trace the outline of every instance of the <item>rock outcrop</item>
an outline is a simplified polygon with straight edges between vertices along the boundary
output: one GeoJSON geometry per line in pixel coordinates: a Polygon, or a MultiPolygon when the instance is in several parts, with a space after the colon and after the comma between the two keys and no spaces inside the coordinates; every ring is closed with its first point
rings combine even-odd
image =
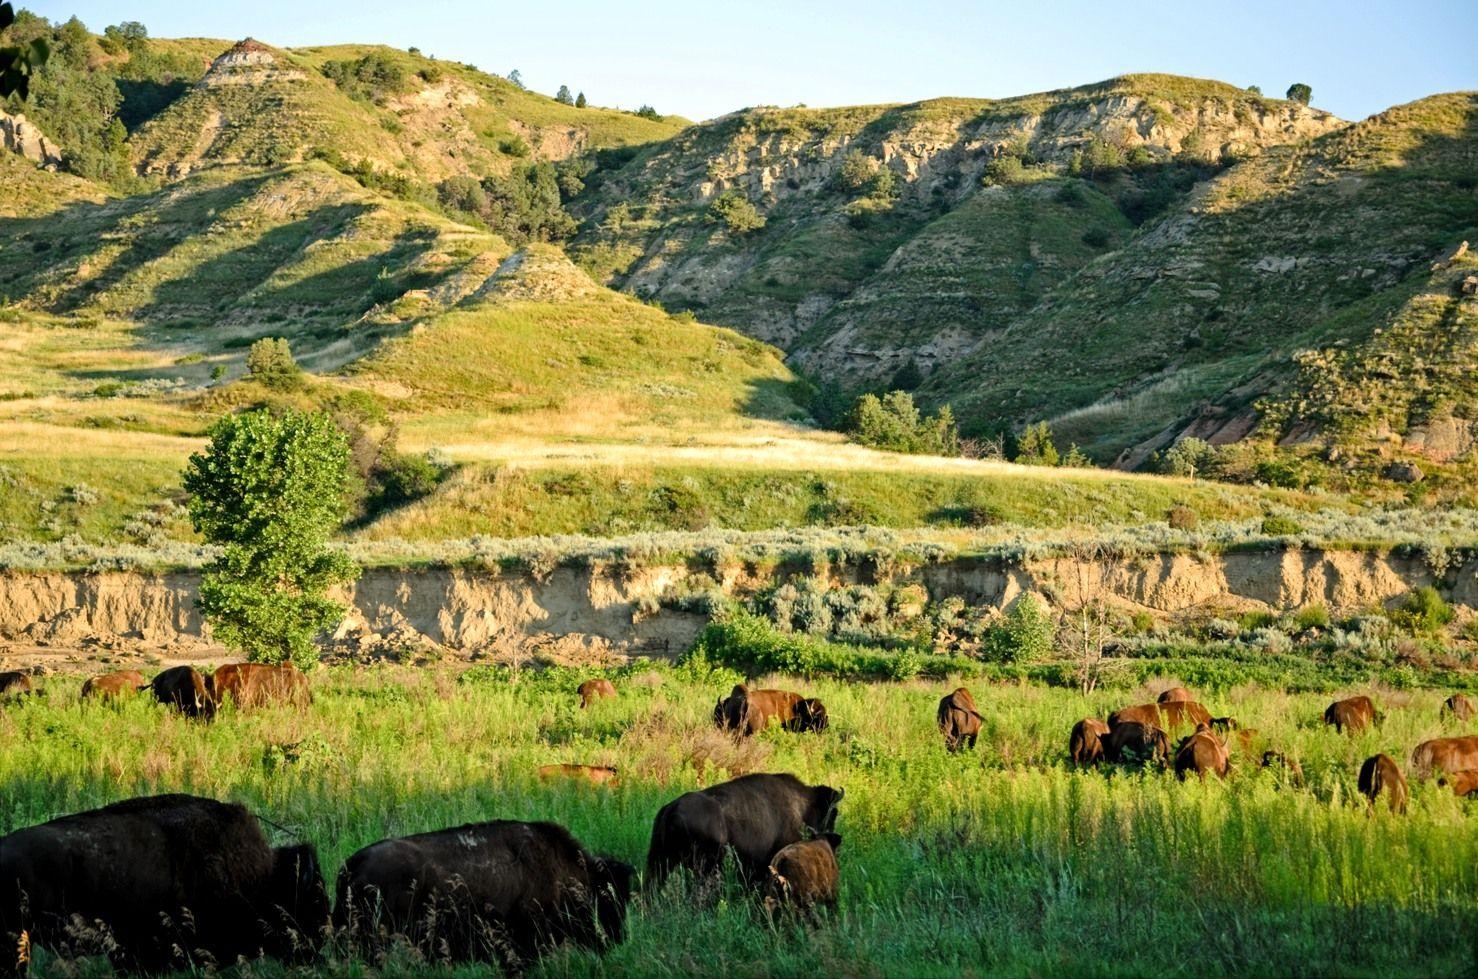
{"type": "Polygon", "coordinates": [[[63,160],[60,148],[22,114],[11,115],[0,111],[0,141],[6,149],[36,163],[39,167],[54,171],[61,166],[63,160]]]}

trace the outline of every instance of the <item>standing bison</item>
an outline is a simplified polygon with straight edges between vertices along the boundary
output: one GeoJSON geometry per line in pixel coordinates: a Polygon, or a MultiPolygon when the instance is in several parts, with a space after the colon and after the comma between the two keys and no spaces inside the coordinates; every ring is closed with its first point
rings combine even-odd
{"type": "Polygon", "coordinates": [[[506,972],[516,974],[546,950],[567,941],[599,952],[621,941],[635,870],[627,863],[588,852],[566,829],[553,823],[498,820],[381,841],[351,854],[338,878],[334,922],[362,951],[377,948],[382,937],[403,936],[429,957],[499,962],[506,972]]]}
{"type": "Polygon", "coordinates": [[[818,905],[834,908],[837,902],[839,882],[839,867],[836,856],[842,838],[836,833],[823,833],[815,839],[791,844],[779,850],[770,861],[765,904],[768,909],[789,906],[807,913],[818,905]]]}
{"type": "Polygon", "coordinates": [[[1438,784],[1450,788],[1454,795],[1461,797],[1478,795],[1478,770],[1464,770],[1444,776],[1438,780],[1438,784]]]}
{"type": "Polygon", "coordinates": [[[229,698],[240,710],[280,703],[303,707],[311,704],[312,698],[307,677],[293,664],[275,665],[237,663],[224,665],[216,669],[210,680],[215,703],[223,706],[229,698]]]}
{"type": "Polygon", "coordinates": [[[30,679],[25,673],[18,671],[0,672],[0,697],[17,697],[31,694],[34,690],[30,679]]]}
{"type": "Polygon", "coordinates": [[[1367,759],[1363,764],[1358,775],[1358,790],[1367,797],[1373,809],[1380,795],[1385,794],[1390,811],[1394,813],[1405,813],[1408,797],[1407,782],[1395,760],[1388,755],[1381,753],[1367,759]]]}
{"type": "Polygon", "coordinates": [[[216,703],[211,686],[201,674],[191,666],[177,666],[163,671],[155,677],[150,685],[153,695],[159,702],[173,707],[189,717],[210,719],[215,715],[216,703]]]}
{"type": "Polygon", "coordinates": [[[111,700],[136,693],[149,684],[142,673],[136,670],[124,670],[89,678],[83,684],[80,694],[82,699],[111,700]]]}
{"type": "Polygon", "coordinates": [[[1163,767],[1168,761],[1171,748],[1167,733],[1155,726],[1131,721],[1112,725],[1107,736],[1103,740],[1103,757],[1109,762],[1136,764],[1152,763],[1163,767]]]}
{"type": "Polygon", "coordinates": [[[728,697],[719,699],[714,709],[713,718],[716,726],[723,730],[733,731],[743,736],[751,736],[763,730],[773,721],[786,730],[801,732],[820,732],[827,728],[829,720],[825,707],[817,698],[803,698],[795,692],[771,689],[752,690],[743,684],[735,686],[728,697]]]}
{"type": "Polygon", "coordinates": [[[1379,721],[1374,702],[1367,696],[1360,695],[1331,703],[1324,713],[1324,722],[1342,733],[1356,733],[1379,721]]]}
{"type": "Polygon", "coordinates": [[[1192,735],[1181,742],[1174,761],[1174,770],[1177,777],[1183,781],[1188,774],[1195,773],[1203,782],[1207,774],[1213,774],[1220,778],[1226,778],[1229,767],[1229,758],[1225,744],[1217,738],[1208,724],[1200,724],[1192,735]]]}
{"type": "Polygon", "coordinates": [[[613,684],[608,679],[593,679],[582,682],[576,690],[580,698],[580,705],[582,709],[586,709],[597,700],[617,697],[617,692],[613,684]]]}
{"type": "Polygon", "coordinates": [[[1478,716],[1478,709],[1466,695],[1459,693],[1451,696],[1445,701],[1441,712],[1444,717],[1450,716],[1460,721],[1466,721],[1478,716]]]}
{"type": "Polygon", "coordinates": [[[1074,724],[1070,734],[1069,745],[1069,758],[1073,764],[1084,767],[1097,764],[1104,756],[1103,740],[1110,732],[1109,726],[1104,722],[1096,718],[1085,718],[1074,724]]]}
{"type": "Polygon", "coordinates": [[[964,747],[975,748],[982,721],[971,694],[965,687],[960,687],[940,700],[936,714],[937,724],[944,737],[947,752],[954,753],[964,747]]]}
{"type": "Polygon", "coordinates": [[[1182,686],[1177,686],[1168,689],[1160,693],[1157,700],[1160,703],[1195,701],[1193,693],[1188,689],[1182,686]]]}
{"type": "Polygon", "coordinates": [[[1413,753],[1411,761],[1414,773],[1423,778],[1428,777],[1437,772],[1452,774],[1465,770],[1478,769],[1478,735],[1462,737],[1433,739],[1419,744],[1413,753]]]}
{"type": "Polygon", "coordinates": [[[749,881],[764,881],[771,860],[779,850],[808,836],[832,832],[843,791],[826,786],[807,786],[792,774],[750,774],[706,789],[687,793],[666,804],[655,817],[647,863],[648,880],[659,886],[672,871],[683,866],[702,876],[719,873],[726,853],[733,852],[740,871],[749,881]]]}
{"type": "Polygon", "coordinates": [[[1194,727],[1200,724],[1209,724],[1212,718],[1209,712],[1201,705],[1192,701],[1168,701],[1163,703],[1143,704],[1121,709],[1110,714],[1107,721],[1110,728],[1129,722],[1158,727],[1166,731],[1172,731],[1179,727],[1194,727]]]}
{"type": "Polygon", "coordinates": [[[273,956],[287,959],[315,946],[328,922],[328,899],[312,846],[269,847],[256,820],[244,807],[186,795],[164,795],[133,799],[0,836],[0,949],[14,950],[24,930],[35,944],[63,953],[105,951],[117,968],[153,972],[176,968],[198,968],[206,960],[225,968],[240,957],[273,956]]]}

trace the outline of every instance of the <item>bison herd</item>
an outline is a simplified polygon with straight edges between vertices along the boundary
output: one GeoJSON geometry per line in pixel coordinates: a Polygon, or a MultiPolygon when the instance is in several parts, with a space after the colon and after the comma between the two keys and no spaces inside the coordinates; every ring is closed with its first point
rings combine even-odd
{"type": "MultiPolygon", "coordinates": [[[[166,668],[150,681],[138,670],[122,670],[89,678],[82,685],[80,695],[83,700],[110,701],[147,691],[158,701],[189,717],[210,720],[227,701],[243,709],[278,703],[307,706],[313,701],[307,678],[296,666],[235,663],[220,666],[211,674],[204,674],[188,665],[166,668]]],[[[29,677],[18,671],[0,672],[0,695],[22,696],[34,693],[34,687],[29,677]]]]}

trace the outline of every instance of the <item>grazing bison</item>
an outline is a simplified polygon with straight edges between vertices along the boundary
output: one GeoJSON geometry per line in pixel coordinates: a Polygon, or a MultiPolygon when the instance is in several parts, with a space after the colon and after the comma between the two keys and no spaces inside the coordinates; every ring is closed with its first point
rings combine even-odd
{"type": "Polygon", "coordinates": [[[781,848],[800,841],[806,835],[832,832],[843,791],[826,786],[807,786],[792,774],[751,774],[702,790],[689,792],[666,804],[655,817],[647,863],[647,876],[652,885],[659,885],[675,868],[686,867],[703,876],[720,871],[726,851],[733,851],[741,873],[750,881],[763,881],[771,859],[781,848]]]}
{"type": "Polygon", "coordinates": [[[1081,766],[1096,765],[1104,756],[1103,740],[1110,732],[1109,726],[1104,722],[1095,718],[1085,718],[1074,724],[1069,739],[1069,756],[1072,763],[1081,766]]]}
{"type": "Polygon", "coordinates": [[[1188,701],[1194,702],[1195,698],[1192,692],[1188,689],[1182,686],[1177,686],[1168,689],[1160,693],[1157,699],[1157,703],[1182,702],[1188,701]]]}
{"type": "Polygon", "coordinates": [[[1212,718],[1207,722],[1213,731],[1223,734],[1239,730],[1240,726],[1238,722],[1231,716],[1212,718]]]}
{"type": "Polygon", "coordinates": [[[1303,782],[1303,773],[1300,763],[1295,759],[1289,757],[1283,752],[1269,750],[1264,752],[1261,763],[1261,768],[1268,769],[1278,767],[1283,769],[1288,783],[1294,786],[1301,786],[1303,782]]]}
{"type": "Polygon", "coordinates": [[[1386,794],[1389,810],[1395,813],[1405,813],[1408,796],[1407,782],[1394,759],[1383,752],[1367,759],[1361,767],[1358,778],[1358,790],[1366,796],[1373,808],[1382,793],[1386,794]]]}
{"type": "Polygon", "coordinates": [[[940,700],[937,710],[937,724],[944,737],[947,750],[952,753],[963,747],[975,748],[982,720],[968,688],[960,687],[940,700]]]}
{"type": "Polygon", "coordinates": [[[1330,703],[1324,714],[1324,722],[1335,727],[1337,731],[1348,733],[1357,733],[1379,720],[1372,698],[1362,695],[1330,703]]]}
{"type": "Polygon", "coordinates": [[[1457,797],[1462,797],[1478,795],[1478,769],[1471,769],[1450,774],[1439,779],[1438,784],[1449,787],[1457,797]]]}
{"type": "Polygon", "coordinates": [[[1194,773],[1203,781],[1208,773],[1224,779],[1228,774],[1229,758],[1225,744],[1216,737],[1208,725],[1200,724],[1192,735],[1184,739],[1180,744],[1174,760],[1174,772],[1183,781],[1188,773],[1194,773]]]}
{"type": "Polygon", "coordinates": [[[141,672],[136,670],[124,670],[90,678],[83,683],[80,695],[82,699],[109,700],[136,693],[142,688],[148,686],[148,682],[141,672]]]}
{"type": "Polygon", "coordinates": [[[1413,753],[1411,761],[1414,773],[1420,777],[1428,777],[1436,772],[1451,774],[1465,770],[1478,769],[1478,735],[1471,736],[1433,739],[1419,744],[1413,753]]]}
{"type": "Polygon", "coordinates": [[[772,857],[768,869],[767,894],[764,904],[770,911],[787,905],[807,912],[818,905],[834,908],[837,902],[839,871],[836,853],[841,844],[841,837],[835,833],[822,833],[815,839],[786,845],[772,857]]]}
{"type": "Polygon", "coordinates": [[[150,685],[153,694],[160,703],[172,706],[187,716],[210,719],[215,715],[216,703],[212,688],[205,678],[191,666],[177,666],[165,670],[156,676],[150,685]]]}
{"type": "Polygon", "coordinates": [[[820,705],[820,700],[807,701],[798,694],[788,691],[770,689],[752,690],[744,685],[736,685],[727,698],[720,698],[713,713],[715,724],[721,729],[734,731],[747,737],[765,729],[771,721],[777,721],[784,729],[794,731],[823,730],[827,724],[825,708],[820,711],[819,728],[814,706],[820,705]]]}
{"type": "Polygon", "coordinates": [[[800,732],[821,733],[827,730],[829,726],[829,714],[823,702],[818,698],[805,698],[797,704],[790,729],[800,732]]]}
{"type": "Polygon", "coordinates": [[[221,967],[262,954],[291,959],[316,946],[328,922],[328,899],[312,846],[270,848],[255,817],[244,807],[186,795],[163,795],[133,799],[0,836],[0,948],[15,949],[21,932],[27,931],[32,942],[64,954],[105,951],[117,969],[152,971],[201,967],[200,951],[221,967]]]}
{"type": "Polygon", "coordinates": [[[1144,763],[1151,762],[1162,766],[1166,764],[1171,750],[1167,734],[1158,727],[1133,721],[1126,721],[1110,727],[1109,733],[1103,740],[1104,759],[1116,763],[1144,763]]]}
{"type": "Polygon", "coordinates": [[[563,778],[586,781],[592,784],[601,784],[614,787],[619,784],[617,769],[613,767],[581,764],[549,764],[538,767],[537,774],[541,781],[563,778]]]}
{"type": "Polygon", "coordinates": [[[578,686],[577,691],[579,695],[582,709],[590,707],[596,700],[617,697],[617,692],[613,684],[608,679],[592,679],[583,682],[578,686]]]}
{"type": "Polygon", "coordinates": [[[1137,723],[1172,731],[1181,726],[1193,726],[1212,721],[1209,712],[1201,705],[1193,701],[1170,701],[1162,703],[1144,704],[1121,709],[1110,714],[1107,722],[1111,729],[1123,723],[1137,723]]]}
{"type": "Polygon", "coordinates": [[[217,705],[224,705],[229,697],[240,710],[280,703],[303,707],[311,705],[312,697],[307,677],[293,664],[275,665],[237,663],[224,665],[216,669],[211,678],[211,689],[217,705]]]}
{"type": "Polygon", "coordinates": [[[1460,721],[1466,721],[1478,715],[1478,709],[1466,695],[1459,693],[1451,696],[1445,701],[1442,710],[1443,717],[1450,715],[1460,721]]]}
{"type": "Polygon", "coordinates": [[[351,854],[338,877],[334,922],[360,949],[374,949],[383,937],[403,936],[429,957],[500,962],[505,971],[516,974],[544,951],[567,941],[599,952],[621,941],[635,870],[627,863],[587,851],[566,829],[553,823],[498,820],[380,841],[351,854]]]}
{"type": "Polygon", "coordinates": [[[29,676],[19,671],[0,672],[0,697],[17,697],[33,693],[33,686],[29,676]]]}

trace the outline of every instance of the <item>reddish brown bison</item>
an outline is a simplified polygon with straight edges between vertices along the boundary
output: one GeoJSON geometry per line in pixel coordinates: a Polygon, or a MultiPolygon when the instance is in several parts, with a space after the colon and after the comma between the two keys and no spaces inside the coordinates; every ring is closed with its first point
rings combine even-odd
{"type": "Polygon", "coordinates": [[[768,909],[789,906],[807,912],[817,906],[836,907],[839,883],[839,867],[836,855],[842,839],[837,833],[822,833],[815,839],[791,844],[780,849],[770,861],[765,904],[768,909]]]}
{"type": "Polygon", "coordinates": [[[1390,811],[1394,813],[1405,813],[1407,804],[1408,789],[1406,780],[1395,760],[1388,755],[1381,753],[1367,759],[1362,765],[1358,777],[1358,790],[1367,797],[1371,806],[1375,805],[1379,796],[1385,793],[1390,811]]]}
{"type": "Polygon", "coordinates": [[[1412,754],[1412,769],[1418,777],[1428,777],[1437,772],[1450,774],[1471,769],[1478,769],[1478,735],[1471,736],[1433,739],[1419,744],[1412,754]]]}
{"type": "Polygon", "coordinates": [[[1081,766],[1096,765],[1104,756],[1103,740],[1110,732],[1109,726],[1104,722],[1095,718],[1084,718],[1074,725],[1070,734],[1069,745],[1069,756],[1072,763],[1081,766]]]}
{"type": "Polygon", "coordinates": [[[801,732],[820,732],[827,728],[829,721],[825,707],[819,699],[802,697],[798,694],[788,691],[770,689],[752,690],[744,685],[736,685],[727,698],[721,698],[717,703],[713,715],[715,724],[721,729],[734,731],[744,736],[750,736],[764,730],[773,720],[786,730],[801,732]]]}
{"type": "Polygon", "coordinates": [[[1379,718],[1373,701],[1367,696],[1360,695],[1331,703],[1324,713],[1324,722],[1335,727],[1337,731],[1348,733],[1356,733],[1377,722],[1379,718]]]}
{"type": "Polygon", "coordinates": [[[1457,797],[1462,797],[1478,795],[1478,769],[1474,769],[1456,772],[1438,779],[1438,784],[1449,787],[1457,797]]]}
{"type": "Polygon", "coordinates": [[[619,784],[618,773],[615,767],[578,764],[549,764],[538,767],[537,773],[542,782],[554,779],[571,779],[614,787],[619,784]]]}
{"type": "Polygon", "coordinates": [[[1179,746],[1174,761],[1174,772],[1182,780],[1192,772],[1204,781],[1207,774],[1213,774],[1220,778],[1226,778],[1229,766],[1229,758],[1225,744],[1217,738],[1208,725],[1200,724],[1192,735],[1184,739],[1179,746]]]}
{"type": "Polygon", "coordinates": [[[317,946],[328,923],[328,902],[314,849],[308,845],[270,848],[254,816],[242,806],[185,795],[164,795],[130,800],[23,829],[0,838],[0,949],[15,950],[21,932],[28,932],[33,942],[64,955],[105,952],[118,969],[153,972],[181,968],[198,968],[209,959],[224,968],[240,957],[273,956],[286,959],[317,946]],[[81,934],[72,926],[75,917],[90,924],[81,934]]]}
{"type": "Polygon", "coordinates": [[[1143,704],[1121,709],[1110,714],[1107,722],[1112,729],[1122,723],[1131,722],[1157,727],[1169,732],[1181,727],[1192,727],[1203,723],[1210,724],[1211,716],[1203,706],[1193,701],[1169,701],[1163,703],[1143,704]]]}
{"type": "Polygon", "coordinates": [[[732,852],[742,875],[756,884],[766,879],[770,859],[784,847],[802,840],[806,836],[832,832],[843,791],[823,785],[810,787],[791,774],[751,774],[702,790],[687,793],[666,804],[655,817],[647,863],[647,879],[657,886],[674,870],[683,866],[702,876],[719,872],[726,853],[732,852]]]}
{"type": "Polygon", "coordinates": [[[312,697],[307,677],[293,664],[275,665],[237,663],[221,665],[210,678],[212,692],[217,705],[224,705],[229,699],[239,709],[248,709],[282,703],[302,707],[311,705],[312,697]]]}
{"type": "Polygon", "coordinates": [[[1159,703],[1195,701],[1193,693],[1188,689],[1182,686],[1177,686],[1168,689],[1160,693],[1157,699],[1159,703]]]}
{"type": "Polygon", "coordinates": [[[142,673],[136,670],[124,670],[93,677],[86,680],[82,686],[80,695],[82,699],[110,700],[134,694],[148,686],[148,682],[142,673]]]}
{"type": "Polygon", "coordinates": [[[28,675],[19,671],[0,672],[0,697],[17,697],[33,693],[33,685],[28,675]]]}
{"type": "Polygon", "coordinates": [[[978,712],[972,696],[966,688],[960,687],[940,700],[937,710],[937,724],[944,737],[947,750],[952,753],[964,747],[974,749],[983,718],[978,712]]]}
{"type": "Polygon", "coordinates": [[[191,666],[178,666],[165,670],[156,676],[150,685],[153,695],[159,702],[173,707],[189,717],[211,719],[216,711],[216,701],[211,687],[206,678],[191,666]]]}
{"type": "Polygon", "coordinates": [[[1111,725],[1108,735],[1103,740],[1104,759],[1111,762],[1137,764],[1153,763],[1162,766],[1167,763],[1171,750],[1168,736],[1161,728],[1132,721],[1111,725]]]}
{"type": "Polygon", "coordinates": [[[1450,715],[1460,721],[1467,721],[1478,715],[1478,709],[1466,695],[1459,693],[1451,696],[1445,701],[1441,712],[1443,716],[1450,715]]]}
{"type": "Polygon", "coordinates": [[[509,974],[518,974],[544,951],[566,942],[601,952],[622,940],[635,869],[622,861],[589,852],[563,827],[549,822],[492,821],[380,841],[351,854],[338,877],[334,922],[360,950],[376,950],[385,938],[403,936],[428,957],[464,961],[498,961],[509,974]]]}
{"type": "Polygon", "coordinates": [[[588,708],[597,700],[617,697],[617,691],[613,684],[608,679],[592,679],[583,682],[578,686],[577,691],[579,695],[582,709],[588,708]]]}

